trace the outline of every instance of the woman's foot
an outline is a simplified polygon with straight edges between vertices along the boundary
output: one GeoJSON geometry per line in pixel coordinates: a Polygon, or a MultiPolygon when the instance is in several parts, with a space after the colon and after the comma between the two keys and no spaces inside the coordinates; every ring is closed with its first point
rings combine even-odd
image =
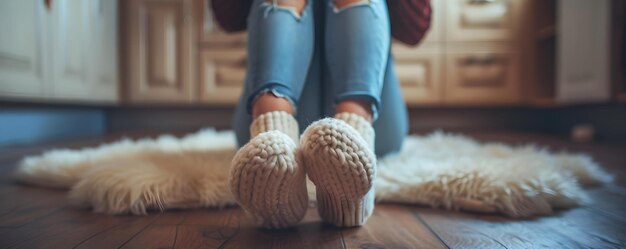
{"type": "Polygon", "coordinates": [[[308,197],[307,193],[304,168],[296,162],[295,153],[298,135],[299,134],[297,121],[288,112],[276,111],[262,114],[257,117],[251,125],[251,133],[252,139],[237,152],[232,162],[230,183],[232,192],[240,205],[258,226],[269,228],[285,228],[296,224],[303,218],[308,206],[308,197]]]}
{"type": "Polygon", "coordinates": [[[298,161],[305,167],[309,177],[316,184],[318,211],[323,221],[342,227],[360,226],[364,224],[374,211],[374,192],[373,183],[376,173],[376,158],[373,147],[374,137],[374,131],[370,123],[362,117],[352,113],[345,112],[337,114],[334,118],[328,118],[317,121],[310,125],[303,134],[298,153],[298,161]]]}

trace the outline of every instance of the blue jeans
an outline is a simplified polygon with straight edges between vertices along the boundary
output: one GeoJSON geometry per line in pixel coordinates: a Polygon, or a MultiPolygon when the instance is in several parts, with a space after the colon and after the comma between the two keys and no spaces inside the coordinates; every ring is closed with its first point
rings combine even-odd
{"type": "Polygon", "coordinates": [[[323,117],[334,115],[335,104],[344,100],[364,100],[371,103],[374,120],[373,126],[376,132],[375,151],[379,156],[399,150],[408,130],[408,121],[406,109],[394,70],[393,60],[390,54],[390,35],[388,14],[384,0],[372,0],[338,9],[333,4],[331,0],[309,0],[300,14],[289,8],[276,6],[263,0],[255,0],[248,18],[248,56],[246,82],[234,116],[234,126],[240,147],[250,140],[249,126],[252,120],[251,107],[255,99],[260,93],[271,92],[275,95],[287,98],[294,106],[301,131],[311,123],[323,117]]]}

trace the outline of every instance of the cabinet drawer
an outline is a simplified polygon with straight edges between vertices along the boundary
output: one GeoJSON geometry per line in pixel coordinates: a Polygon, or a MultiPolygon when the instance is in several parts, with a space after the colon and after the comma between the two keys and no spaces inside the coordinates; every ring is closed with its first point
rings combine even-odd
{"type": "Polygon", "coordinates": [[[447,21],[446,36],[448,41],[501,41],[512,40],[515,33],[517,18],[517,13],[516,1],[512,0],[455,0],[446,2],[447,8],[447,21]]]}
{"type": "Polygon", "coordinates": [[[441,76],[442,60],[438,45],[430,46],[430,44],[424,44],[419,48],[411,48],[398,44],[394,44],[393,51],[395,59],[395,68],[397,76],[401,86],[403,95],[407,104],[412,105],[439,103],[442,99],[441,92],[441,76]]]}
{"type": "Polygon", "coordinates": [[[245,80],[246,70],[246,57],[245,48],[241,48],[208,50],[203,51],[201,55],[200,70],[200,82],[201,100],[206,103],[232,104],[237,103],[242,88],[245,80]]]}
{"type": "Polygon", "coordinates": [[[515,104],[520,102],[521,92],[518,79],[519,78],[518,59],[516,53],[492,51],[493,52],[470,52],[452,53],[446,55],[446,82],[444,90],[444,102],[454,104],[515,104]]]}

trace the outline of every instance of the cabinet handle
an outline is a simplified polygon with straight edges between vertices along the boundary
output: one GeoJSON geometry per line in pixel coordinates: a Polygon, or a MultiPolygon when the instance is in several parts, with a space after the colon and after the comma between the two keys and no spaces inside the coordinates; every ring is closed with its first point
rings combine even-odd
{"type": "Polygon", "coordinates": [[[468,57],[464,60],[464,64],[469,65],[485,65],[494,63],[496,60],[496,58],[490,55],[486,55],[484,56],[472,56],[468,57]]]}
{"type": "Polygon", "coordinates": [[[496,2],[499,0],[468,0],[468,3],[474,5],[478,5],[491,4],[496,2]]]}
{"type": "Polygon", "coordinates": [[[52,0],[44,0],[44,4],[46,8],[46,10],[50,11],[52,6],[52,0]]]}

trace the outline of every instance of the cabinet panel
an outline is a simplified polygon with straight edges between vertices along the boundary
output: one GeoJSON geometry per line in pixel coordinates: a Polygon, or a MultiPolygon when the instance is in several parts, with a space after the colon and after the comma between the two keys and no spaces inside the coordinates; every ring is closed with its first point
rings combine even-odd
{"type": "Polygon", "coordinates": [[[193,47],[191,43],[193,39],[191,30],[190,1],[152,1],[132,0],[130,4],[130,26],[128,30],[130,64],[128,72],[129,77],[127,81],[130,85],[130,100],[134,102],[188,102],[193,100],[192,89],[192,68],[191,60],[193,47]]]}
{"type": "Polygon", "coordinates": [[[92,74],[92,96],[97,99],[103,101],[114,102],[118,100],[119,91],[118,82],[118,19],[117,10],[118,6],[117,1],[103,0],[94,0],[92,7],[92,18],[93,22],[92,29],[92,43],[96,48],[91,59],[93,67],[92,74]]]}
{"type": "Polygon", "coordinates": [[[40,97],[45,96],[45,91],[44,86],[46,74],[44,66],[45,60],[44,50],[43,50],[45,35],[45,23],[43,19],[45,9],[42,1],[30,0],[23,0],[19,1],[0,1],[0,45],[0,96],[7,97],[40,97]]]}
{"type": "Polygon", "coordinates": [[[581,102],[604,101],[610,99],[610,58],[609,51],[610,47],[609,30],[610,26],[609,19],[610,14],[609,9],[610,1],[606,0],[589,1],[583,0],[560,0],[558,4],[558,11],[557,68],[557,83],[556,96],[559,102],[581,102]]]}
{"type": "Polygon", "coordinates": [[[507,0],[454,0],[450,1],[446,1],[447,8],[446,27],[446,38],[450,41],[498,41],[511,40],[516,31],[517,19],[517,10],[516,5],[519,1],[507,0]]]}
{"type": "Polygon", "coordinates": [[[53,2],[52,11],[52,18],[50,30],[50,50],[52,58],[52,96],[58,98],[72,98],[85,99],[90,98],[90,57],[89,53],[90,39],[90,2],[84,1],[57,0],[53,2]]]}
{"type": "Polygon", "coordinates": [[[200,98],[203,103],[220,104],[237,104],[241,90],[245,82],[246,66],[246,32],[228,33],[221,29],[214,18],[208,1],[197,1],[195,10],[199,13],[197,23],[199,24],[197,29],[199,40],[199,45],[202,49],[200,56],[199,76],[200,98]]]}
{"type": "Polygon", "coordinates": [[[401,44],[397,43],[391,48],[394,55],[396,66],[395,71],[400,82],[405,101],[410,105],[415,104],[434,104],[439,103],[442,99],[442,87],[441,83],[442,79],[442,60],[440,46],[436,44],[423,44],[418,48],[411,48],[401,44]]]}
{"type": "Polygon", "coordinates": [[[229,33],[221,29],[214,17],[208,1],[196,1],[196,5],[195,7],[198,17],[198,33],[200,43],[205,46],[210,47],[214,47],[227,46],[225,47],[239,46],[245,48],[245,45],[247,36],[245,32],[229,33]]]}
{"type": "Polygon", "coordinates": [[[518,80],[519,70],[518,57],[516,53],[505,51],[472,51],[468,52],[450,53],[446,55],[446,83],[444,93],[444,102],[455,104],[515,104],[520,103],[521,91],[518,80]]]}
{"type": "Polygon", "coordinates": [[[429,29],[427,33],[422,42],[422,43],[427,42],[437,42],[444,41],[444,34],[446,11],[446,7],[445,5],[447,0],[431,0],[430,5],[431,3],[431,21],[429,29]]]}
{"type": "Polygon", "coordinates": [[[203,102],[209,103],[232,104],[237,103],[242,88],[245,81],[246,67],[246,54],[244,48],[234,49],[216,49],[204,51],[201,56],[200,77],[200,83],[201,97],[203,102]]]}

